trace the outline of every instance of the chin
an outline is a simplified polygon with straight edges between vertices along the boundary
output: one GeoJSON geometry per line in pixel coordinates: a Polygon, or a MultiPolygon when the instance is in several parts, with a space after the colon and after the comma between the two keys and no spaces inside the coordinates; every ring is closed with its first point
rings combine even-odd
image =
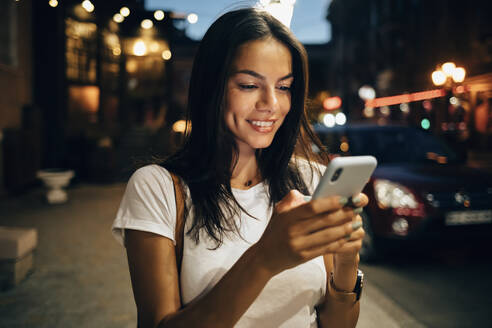
{"type": "Polygon", "coordinates": [[[270,147],[271,143],[267,143],[269,144],[255,145],[251,148],[258,149],[264,149],[270,147]]]}
{"type": "Polygon", "coordinates": [[[272,144],[273,140],[274,139],[270,139],[268,140],[262,141],[256,140],[248,144],[254,149],[262,149],[267,148],[272,144]]]}

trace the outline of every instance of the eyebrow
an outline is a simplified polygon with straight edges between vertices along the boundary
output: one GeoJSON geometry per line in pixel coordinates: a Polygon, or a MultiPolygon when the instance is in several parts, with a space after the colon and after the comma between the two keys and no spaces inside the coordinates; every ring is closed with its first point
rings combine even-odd
{"type": "MultiPolygon", "coordinates": [[[[262,75],[254,71],[245,69],[246,70],[243,70],[235,71],[234,74],[239,74],[239,73],[251,75],[252,76],[263,80],[267,79],[262,75]]],[[[280,81],[285,80],[292,77],[294,76],[292,75],[294,74],[290,73],[285,76],[277,80],[280,81]]]]}

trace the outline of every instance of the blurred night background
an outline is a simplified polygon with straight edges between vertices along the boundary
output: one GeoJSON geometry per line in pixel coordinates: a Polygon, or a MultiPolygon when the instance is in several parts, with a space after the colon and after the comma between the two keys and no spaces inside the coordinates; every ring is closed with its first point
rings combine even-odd
{"type": "MultiPolygon", "coordinates": [[[[173,153],[183,139],[188,86],[194,55],[204,31],[221,13],[246,5],[254,5],[255,1],[77,0],[0,0],[0,327],[135,327],[136,317],[124,250],[111,237],[110,228],[127,180],[139,160],[173,153]],[[64,175],[67,194],[60,190],[47,196],[44,176],[61,186],[64,175]]],[[[382,198],[365,212],[373,240],[411,238],[419,222],[433,216],[432,230],[440,219],[436,234],[418,255],[392,256],[363,264],[369,285],[358,327],[491,327],[488,273],[492,267],[485,250],[490,250],[492,203],[492,2],[487,0],[281,0],[261,2],[295,6],[291,27],[308,51],[310,70],[308,116],[332,156],[356,154],[348,129],[352,127],[373,127],[383,129],[395,126],[400,130],[386,134],[385,142],[399,140],[399,151],[412,143],[424,150],[425,163],[432,162],[433,183],[397,177],[392,180],[380,172],[385,185],[374,181],[373,199],[390,189],[411,195],[395,204],[384,208],[382,198]],[[465,241],[443,245],[438,237],[450,230],[460,236],[464,230],[476,244],[465,241]],[[417,136],[398,134],[404,128],[446,144],[433,149],[427,142],[416,143],[417,136]],[[374,222],[383,215],[385,222],[374,222]]]]}

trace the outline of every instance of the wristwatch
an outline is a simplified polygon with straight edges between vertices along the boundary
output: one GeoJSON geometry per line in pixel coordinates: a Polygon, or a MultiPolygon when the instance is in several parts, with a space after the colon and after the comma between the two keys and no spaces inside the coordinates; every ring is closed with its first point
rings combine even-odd
{"type": "Polygon", "coordinates": [[[355,286],[353,291],[356,295],[356,301],[358,301],[360,299],[362,292],[364,280],[364,276],[363,272],[359,269],[357,271],[357,278],[355,286]]]}
{"type": "Polygon", "coordinates": [[[333,272],[330,273],[329,289],[329,293],[336,299],[340,301],[348,302],[352,302],[354,303],[360,300],[362,292],[364,280],[364,274],[359,268],[357,271],[357,278],[355,286],[352,292],[349,292],[337,289],[334,283],[333,278],[333,272]]]}

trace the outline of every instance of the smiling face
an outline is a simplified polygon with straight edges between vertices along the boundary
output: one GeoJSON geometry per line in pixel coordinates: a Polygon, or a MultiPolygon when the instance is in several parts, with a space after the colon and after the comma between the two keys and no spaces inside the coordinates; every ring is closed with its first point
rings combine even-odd
{"type": "Polygon", "coordinates": [[[238,52],[232,66],[231,74],[226,84],[224,120],[227,126],[235,137],[240,153],[252,151],[270,146],[276,133],[282,124],[291,107],[291,87],[293,82],[292,67],[292,59],[289,49],[281,43],[271,38],[263,40],[257,40],[248,42],[239,47],[238,52]]]}

